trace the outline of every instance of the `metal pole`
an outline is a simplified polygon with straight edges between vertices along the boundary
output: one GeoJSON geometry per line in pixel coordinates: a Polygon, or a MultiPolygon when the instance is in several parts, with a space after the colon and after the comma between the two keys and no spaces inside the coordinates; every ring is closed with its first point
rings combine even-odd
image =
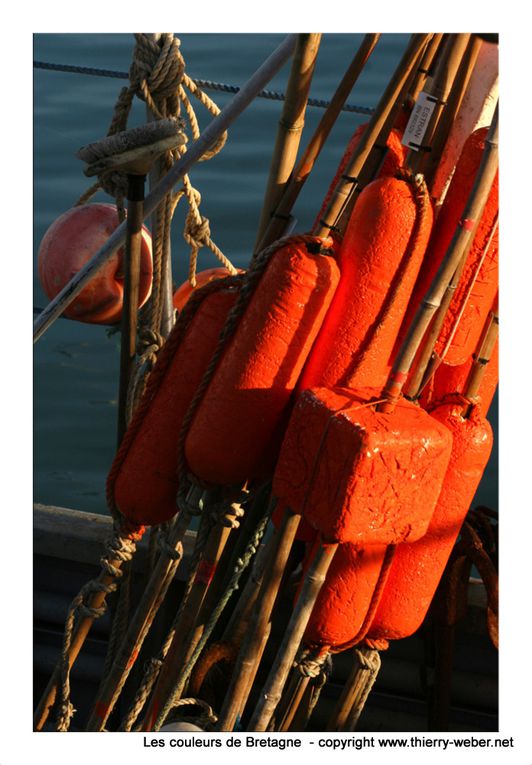
{"type": "MultiPolygon", "coordinates": [[[[298,34],[289,34],[239,91],[220,114],[212,120],[200,137],[166,175],[146,198],[144,208],[144,219],[151,214],[200,157],[208,150],[228,127],[247,107],[293,53],[298,34]]],[[[34,343],[38,340],[110,258],[125,242],[126,222],[122,222],[94,256],[47,306],[34,322],[34,343]]]]}
{"type": "Polygon", "coordinates": [[[140,265],[142,241],[143,206],[145,181],[146,175],[129,174],[128,179],[128,213],[126,221],[127,229],[126,246],[124,256],[124,301],[121,320],[121,340],[118,406],[117,441],[119,447],[127,426],[127,419],[126,406],[129,383],[136,353],[138,303],[140,272],[140,265]]]}

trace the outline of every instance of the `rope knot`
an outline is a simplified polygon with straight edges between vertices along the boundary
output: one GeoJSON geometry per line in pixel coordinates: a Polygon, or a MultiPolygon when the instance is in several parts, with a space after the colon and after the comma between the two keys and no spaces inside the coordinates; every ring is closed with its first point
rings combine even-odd
{"type": "Polygon", "coordinates": [[[367,670],[372,673],[377,673],[380,667],[381,663],[380,655],[376,649],[365,650],[355,649],[354,652],[359,664],[360,668],[364,670],[367,670]]]}
{"type": "Polygon", "coordinates": [[[317,678],[324,670],[324,665],[326,665],[330,655],[327,647],[321,647],[317,650],[305,649],[293,665],[297,668],[301,675],[311,678],[317,678]]]}
{"type": "Polygon", "coordinates": [[[129,72],[131,86],[137,96],[148,104],[151,110],[159,117],[164,117],[169,113],[178,109],[178,92],[182,82],[185,69],[185,63],[180,50],[180,40],[170,33],[165,33],[156,41],[144,34],[135,34],[136,44],[133,53],[133,59],[129,72]]]}
{"type": "Polygon", "coordinates": [[[196,247],[198,248],[208,243],[210,236],[210,224],[209,219],[204,216],[200,215],[198,220],[193,209],[191,209],[187,216],[184,233],[184,238],[191,247],[196,247]]]}

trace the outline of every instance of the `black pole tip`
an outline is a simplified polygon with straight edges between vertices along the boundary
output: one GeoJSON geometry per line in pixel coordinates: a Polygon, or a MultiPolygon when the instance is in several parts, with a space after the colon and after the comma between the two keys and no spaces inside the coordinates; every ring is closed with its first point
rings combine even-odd
{"type": "Polygon", "coordinates": [[[484,41],[489,43],[498,44],[499,42],[499,37],[498,33],[475,33],[478,37],[484,41]]]}

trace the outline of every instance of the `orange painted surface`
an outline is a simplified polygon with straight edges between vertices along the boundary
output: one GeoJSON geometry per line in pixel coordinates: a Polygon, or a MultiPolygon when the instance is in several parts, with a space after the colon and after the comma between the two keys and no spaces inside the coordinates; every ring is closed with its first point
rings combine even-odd
{"type": "MultiPolygon", "coordinates": [[[[173,295],[173,305],[176,310],[181,311],[191,295],[204,285],[214,280],[227,277],[231,275],[230,271],[224,267],[216,267],[197,272],[196,275],[196,287],[192,287],[188,280],[182,283],[176,290],[173,295]]],[[[243,269],[237,269],[238,273],[243,273],[243,269]]]]}
{"type": "MultiPolygon", "coordinates": [[[[374,592],[378,580],[386,550],[386,545],[367,545],[362,548],[348,543],[339,545],[317,599],[307,626],[304,638],[305,645],[316,646],[328,645],[338,650],[344,643],[352,640],[360,631],[374,592]]],[[[307,556],[306,562],[310,560],[313,550],[307,556]]]]}
{"type": "Polygon", "coordinates": [[[329,248],[332,241],[315,238],[310,252],[306,243],[289,243],[275,253],[267,266],[218,367],[193,421],[186,442],[186,458],[190,471],[204,481],[225,485],[239,484],[248,479],[261,478],[271,471],[278,452],[292,393],[302,368],[329,306],[339,279],[339,271],[331,249],[326,250],[330,255],[315,252],[321,244],[329,248]]]}
{"type": "MultiPolygon", "coordinates": [[[[452,300],[436,346],[436,351],[441,354],[446,345],[471,285],[472,290],[444,361],[450,365],[464,364],[475,350],[498,290],[498,232],[494,236],[475,280],[474,276],[492,231],[499,207],[497,175],[494,181],[487,203],[476,233],[457,289],[452,300]]],[[[405,321],[405,327],[412,320],[420,302],[424,297],[454,236],[456,228],[462,217],[482,156],[487,127],[474,132],[465,143],[451,183],[435,225],[424,262],[405,321]]]]}
{"type": "MultiPolygon", "coordinates": [[[[53,299],[61,290],[101,248],[119,224],[117,211],[114,205],[98,203],[72,208],[59,217],[47,230],[40,245],[38,259],[38,273],[43,290],[49,299],[53,299]]],[[[119,249],[63,313],[70,318],[89,323],[112,324],[120,320],[123,301],[123,250],[119,249]]],[[[145,303],[151,293],[152,277],[152,259],[151,236],[148,230],[143,226],[140,270],[139,307],[145,303]]]]}
{"type": "Polygon", "coordinates": [[[349,542],[359,544],[389,544],[420,538],[427,529],[448,465],[452,440],[447,429],[418,407],[404,401],[389,415],[364,404],[378,396],[378,391],[352,391],[344,389],[315,388],[300,395],[288,426],[273,480],[273,494],[294,511],[302,513],[305,519],[322,534],[326,542],[349,542]]]}
{"type": "MultiPolygon", "coordinates": [[[[176,509],[178,455],[177,442],[182,421],[215,349],[226,318],[236,299],[236,291],[224,289],[207,296],[200,305],[185,334],[174,353],[172,360],[162,380],[155,386],[149,383],[141,405],[147,396],[151,398],[151,405],[143,418],[139,429],[124,458],[114,485],[114,496],[117,507],[129,520],[150,525],[167,521],[174,516],[176,509]]],[[[163,356],[171,339],[171,335],[159,358],[158,364],[163,362],[163,356]]]]}
{"type": "MultiPolygon", "coordinates": [[[[351,156],[357,147],[366,128],[368,123],[365,123],[357,128],[350,140],[327,192],[320,210],[312,227],[312,231],[317,227],[323,215],[334,192],[336,186],[341,176],[347,168],[351,156]]],[[[377,177],[393,176],[397,170],[403,167],[404,162],[406,155],[406,149],[401,143],[401,138],[400,133],[396,130],[392,130],[387,140],[386,146],[389,148],[384,157],[384,161],[377,177]]]]}
{"type": "MultiPolygon", "coordinates": [[[[453,366],[442,363],[438,368],[435,374],[422,393],[420,403],[424,409],[430,410],[448,394],[462,393],[467,382],[474,358],[470,357],[464,364],[453,366]]],[[[481,415],[486,416],[496,391],[498,383],[499,372],[498,365],[498,340],[491,358],[486,367],[479,389],[478,409],[481,415]]]]}
{"type": "Polygon", "coordinates": [[[413,634],[420,626],[424,619],[488,461],[492,446],[492,431],[487,421],[475,408],[467,421],[461,417],[461,405],[440,405],[430,415],[452,432],[453,444],[449,465],[435,511],[426,535],[414,543],[398,545],[376,614],[368,633],[371,638],[399,639],[413,634]]]}
{"type": "Polygon", "coordinates": [[[315,386],[383,387],[391,368],[391,355],[428,241],[432,222],[432,214],[428,214],[426,223],[422,228],[417,245],[409,255],[409,246],[417,215],[416,206],[410,186],[404,181],[392,178],[375,180],[363,190],[351,216],[339,254],[341,280],[326,318],[298,384],[298,391],[315,386]],[[406,259],[407,264],[402,275],[398,272],[406,259]]]}

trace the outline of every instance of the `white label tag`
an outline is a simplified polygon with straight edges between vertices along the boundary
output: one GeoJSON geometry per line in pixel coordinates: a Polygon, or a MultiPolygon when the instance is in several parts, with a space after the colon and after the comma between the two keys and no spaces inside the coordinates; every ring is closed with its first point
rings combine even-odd
{"type": "Polygon", "coordinates": [[[437,102],[437,98],[421,91],[414,106],[409,120],[404,132],[401,144],[415,151],[419,151],[428,125],[437,102]]]}

